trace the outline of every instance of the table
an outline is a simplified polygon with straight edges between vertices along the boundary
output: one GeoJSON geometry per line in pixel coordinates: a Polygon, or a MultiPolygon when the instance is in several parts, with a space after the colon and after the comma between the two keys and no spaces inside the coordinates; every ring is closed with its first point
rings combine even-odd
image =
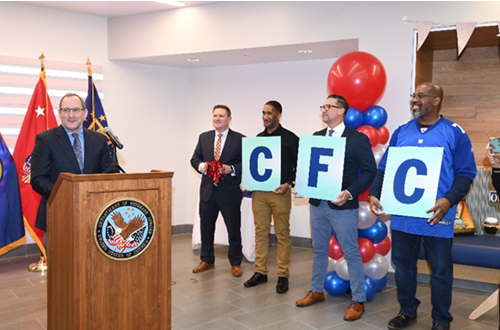
{"type": "MultiPolygon", "coordinates": [[[[242,251],[245,258],[250,262],[255,262],[255,232],[254,219],[252,209],[252,201],[251,197],[243,197],[241,205],[241,227],[242,251]]],[[[216,224],[216,229],[214,239],[214,244],[223,245],[229,245],[228,242],[227,230],[222,215],[219,213],[216,224]]],[[[199,200],[198,200],[194,222],[192,236],[192,249],[198,249],[201,244],[200,219],[199,214],[199,200]]]]}

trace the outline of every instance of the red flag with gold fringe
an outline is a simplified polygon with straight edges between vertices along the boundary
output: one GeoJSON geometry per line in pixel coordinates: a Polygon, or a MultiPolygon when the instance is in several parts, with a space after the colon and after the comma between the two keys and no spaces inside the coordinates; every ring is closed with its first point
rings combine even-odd
{"type": "Polygon", "coordinates": [[[53,110],[47,91],[45,72],[43,64],[39,80],[36,86],[27,110],[14,151],[13,156],[17,171],[21,196],[24,222],[25,226],[45,257],[46,253],[43,243],[43,231],[35,227],[36,217],[38,208],[41,198],[32,188],[30,183],[31,175],[31,155],[35,142],[35,137],[39,133],[57,126],[57,122],[53,110]]]}

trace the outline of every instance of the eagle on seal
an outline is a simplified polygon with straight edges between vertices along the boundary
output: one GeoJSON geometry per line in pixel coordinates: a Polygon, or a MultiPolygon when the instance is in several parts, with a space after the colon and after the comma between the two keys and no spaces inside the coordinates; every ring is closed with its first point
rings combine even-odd
{"type": "Polygon", "coordinates": [[[134,232],[138,229],[142,227],[144,224],[145,219],[143,215],[133,217],[127,224],[122,216],[120,212],[114,212],[111,216],[114,223],[118,226],[117,233],[125,240],[134,232]]]}

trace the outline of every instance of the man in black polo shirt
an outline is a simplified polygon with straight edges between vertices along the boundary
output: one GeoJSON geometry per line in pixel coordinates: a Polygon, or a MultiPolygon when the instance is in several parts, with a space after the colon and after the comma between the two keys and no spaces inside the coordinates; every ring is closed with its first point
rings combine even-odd
{"type": "Polygon", "coordinates": [[[295,176],[297,161],[299,138],[292,132],[282,127],[280,121],[282,110],[281,104],[276,101],[268,101],[265,105],[262,112],[263,123],[265,127],[264,131],[258,134],[259,137],[281,136],[281,184],[273,191],[254,191],[252,197],[252,207],[255,224],[255,251],[256,255],[255,262],[256,271],[252,277],[244,283],[244,287],[251,287],[267,281],[268,268],[269,236],[272,218],[274,222],[274,227],[277,240],[277,259],[278,267],[277,271],[278,279],[276,289],[277,293],[284,293],[288,291],[289,268],[291,261],[290,215],[291,207],[291,189],[295,176]]]}

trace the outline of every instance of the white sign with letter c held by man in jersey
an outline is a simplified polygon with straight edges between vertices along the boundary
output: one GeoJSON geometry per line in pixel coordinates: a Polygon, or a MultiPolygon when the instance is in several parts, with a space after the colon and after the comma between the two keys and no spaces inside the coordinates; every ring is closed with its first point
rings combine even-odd
{"type": "Polygon", "coordinates": [[[433,214],[425,212],[432,208],[436,202],[438,186],[440,176],[443,154],[443,147],[390,147],[387,152],[387,161],[381,195],[380,203],[384,208],[384,212],[388,214],[422,218],[430,218],[433,214]]]}

